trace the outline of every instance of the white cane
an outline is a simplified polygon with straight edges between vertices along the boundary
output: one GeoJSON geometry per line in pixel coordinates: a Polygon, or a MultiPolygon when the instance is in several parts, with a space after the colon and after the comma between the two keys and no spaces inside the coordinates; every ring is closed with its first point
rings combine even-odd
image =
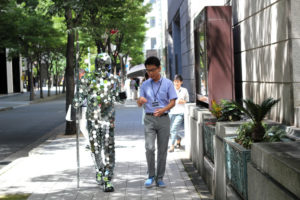
{"type": "MultiPolygon", "coordinates": [[[[79,148],[79,107],[77,107],[76,112],[76,143],[77,167],[77,188],[79,188],[80,174],[80,165],[79,148]]],[[[75,67],[76,75],[76,89],[77,99],[79,95],[79,66],[78,62],[79,56],[79,51],[78,34],[78,29],[76,32],[76,63],[75,67]]]]}
{"type": "MultiPolygon", "coordinates": [[[[79,178],[80,168],[79,151],[79,122],[78,124],[79,120],[79,110],[77,107],[76,112],[76,148],[77,164],[77,188],[79,188],[79,178]]],[[[71,111],[72,113],[72,105],[70,104],[68,108],[68,110],[66,116],[66,120],[69,121],[73,121],[71,111]]]]}

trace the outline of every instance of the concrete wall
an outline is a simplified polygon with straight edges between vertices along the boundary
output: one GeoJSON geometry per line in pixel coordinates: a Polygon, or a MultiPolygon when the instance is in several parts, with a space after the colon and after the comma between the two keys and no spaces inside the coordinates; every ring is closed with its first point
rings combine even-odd
{"type": "Polygon", "coordinates": [[[7,48],[6,50],[6,54],[7,60],[6,64],[7,72],[7,92],[8,94],[11,93],[15,92],[13,90],[13,73],[12,64],[12,60],[8,58],[8,54],[9,52],[7,48]]]}
{"type": "Polygon", "coordinates": [[[207,116],[211,114],[209,110],[205,108],[200,108],[193,104],[186,104],[185,121],[185,148],[187,157],[191,159],[200,176],[202,177],[214,199],[222,200],[229,199],[233,199],[238,197],[234,192],[227,188],[225,170],[225,149],[223,140],[227,137],[235,136],[237,134],[235,132],[238,126],[244,122],[218,122],[216,125],[216,134],[214,138],[214,164],[205,156],[204,151],[204,145],[203,127],[204,121],[207,116]]]}
{"type": "MultiPolygon", "coordinates": [[[[292,127],[287,127],[287,129],[294,129],[294,136],[295,142],[256,143],[252,146],[251,155],[251,163],[248,164],[248,188],[249,200],[266,199],[300,199],[300,172],[299,151],[300,145],[299,134],[299,130],[292,127]]],[[[185,114],[185,146],[187,157],[191,159],[200,176],[201,176],[209,189],[214,199],[219,200],[240,200],[241,198],[231,186],[226,177],[225,167],[226,163],[225,152],[225,145],[224,141],[226,138],[236,136],[236,129],[246,121],[228,122],[216,122],[216,131],[214,139],[214,163],[209,162],[204,153],[203,146],[204,146],[203,131],[204,116],[210,114],[209,109],[200,108],[192,104],[187,104],[185,114]]],[[[273,125],[274,121],[269,120],[265,122],[273,125]]]]}
{"type": "Polygon", "coordinates": [[[300,61],[298,56],[300,52],[299,38],[300,16],[297,12],[300,7],[300,1],[296,0],[246,0],[242,1],[236,0],[232,0],[233,18],[233,26],[235,46],[235,66],[240,76],[237,76],[237,86],[242,89],[242,97],[245,99],[250,98],[258,102],[262,102],[266,97],[281,98],[281,100],[271,112],[271,119],[288,124],[293,124],[294,120],[294,107],[299,106],[300,95],[299,90],[300,73],[299,66],[300,61]]]}
{"type": "Polygon", "coordinates": [[[292,199],[300,199],[300,164],[299,160],[300,142],[278,142],[276,143],[257,143],[253,144],[251,151],[251,161],[248,165],[248,199],[251,200],[261,199],[268,200],[279,200],[283,199],[287,200],[292,199]]]}
{"type": "MultiPolygon", "coordinates": [[[[205,6],[224,5],[232,5],[234,41],[235,45],[235,58],[236,86],[241,98],[245,99],[250,98],[259,103],[268,97],[281,98],[281,101],[273,108],[269,117],[273,120],[290,125],[299,125],[300,118],[294,110],[300,107],[300,36],[300,0],[294,0],[205,0],[201,1],[197,0],[168,0],[168,25],[170,29],[173,20],[178,14],[180,19],[182,72],[184,80],[183,86],[189,90],[191,102],[195,102],[194,55],[194,47],[193,20],[205,6]]],[[[175,65],[174,61],[171,65],[175,65]]]]}

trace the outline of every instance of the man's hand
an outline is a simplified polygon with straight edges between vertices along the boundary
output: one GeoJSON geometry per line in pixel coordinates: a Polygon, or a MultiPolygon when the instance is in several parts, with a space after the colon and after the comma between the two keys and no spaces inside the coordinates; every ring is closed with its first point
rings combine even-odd
{"type": "Polygon", "coordinates": [[[153,114],[154,116],[159,117],[163,114],[164,114],[165,110],[166,109],[161,108],[160,109],[156,109],[153,114]]]}
{"type": "Polygon", "coordinates": [[[145,103],[147,102],[147,99],[143,97],[140,97],[137,101],[138,106],[140,107],[145,103]]]}
{"type": "Polygon", "coordinates": [[[163,108],[159,108],[155,110],[153,114],[155,117],[159,117],[169,110],[173,107],[174,107],[175,103],[175,99],[171,99],[168,105],[163,108]]]}

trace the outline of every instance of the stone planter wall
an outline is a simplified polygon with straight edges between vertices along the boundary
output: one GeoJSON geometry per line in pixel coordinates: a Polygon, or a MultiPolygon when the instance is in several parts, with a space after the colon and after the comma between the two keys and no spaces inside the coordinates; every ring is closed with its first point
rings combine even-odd
{"type": "MultiPolygon", "coordinates": [[[[207,109],[200,108],[193,104],[186,105],[185,120],[185,134],[186,154],[193,162],[198,172],[206,183],[215,200],[240,200],[242,196],[237,193],[237,189],[232,189],[232,181],[228,179],[226,182],[225,151],[225,140],[230,137],[236,136],[236,128],[246,121],[232,122],[216,122],[215,135],[213,139],[213,143],[214,155],[212,159],[205,155],[204,145],[205,146],[203,129],[205,118],[211,115],[207,109]]],[[[267,200],[271,199],[300,199],[300,181],[299,174],[300,168],[299,159],[300,151],[293,146],[289,147],[293,142],[287,142],[285,148],[283,149],[273,147],[277,143],[260,143],[254,145],[251,153],[252,157],[251,163],[247,164],[248,184],[247,191],[249,200],[265,199],[267,200]],[[274,162],[281,159],[282,161],[280,170],[274,167],[274,162]],[[280,174],[281,170],[286,170],[280,179],[274,174],[274,169],[276,173],[280,174]],[[278,198],[274,198],[273,193],[277,195],[278,198]],[[283,181],[282,177],[286,177],[287,179],[283,181]],[[288,179],[288,183],[284,182],[288,179]],[[290,180],[289,177],[294,177],[290,180]],[[260,198],[263,193],[263,198],[260,198]],[[270,144],[272,147],[268,147],[270,144]]],[[[290,128],[287,134],[297,140],[297,136],[299,136],[299,130],[294,128],[290,128]]],[[[269,120],[267,123],[277,124],[269,120]]],[[[300,147],[300,141],[296,144],[300,147]]]]}
{"type": "Polygon", "coordinates": [[[212,163],[214,163],[214,140],[215,132],[216,128],[215,125],[208,125],[204,124],[203,128],[203,132],[204,148],[204,155],[208,158],[209,158],[212,163]]]}
{"type": "MultiPolygon", "coordinates": [[[[204,154],[204,146],[205,146],[203,138],[204,138],[203,127],[206,118],[206,121],[212,118],[212,116],[208,109],[204,108],[199,108],[193,105],[187,107],[188,111],[186,118],[190,121],[188,123],[189,127],[188,130],[190,130],[188,134],[189,142],[190,147],[185,148],[191,152],[186,154],[191,155],[189,157],[207,185],[211,193],[214,194],[215,188],[215,179],[214,175],[215,175],[213,162],[208,158],[204,154]]],[[[185,132],[186,136],[187,134],[186,130],[185,132]]]]}
{"type": "Polygon", "coordinates": [[[248,165],[248,199],[251,200],[261,199],[268,200],[291,200],[300,199],[300,141],[296,142],[285,142],[263,143],[257,143],[253,144],[251,151],[251,161],[248,165]]]}
{"type": "Polygon", "coordinates": [[[247,188],[247,164],[250,160],[250,150],[244,148],[240,145],[236,143],[235,143],[233,138],[225,138],[225,164],[226,174],[227,184],[229,184],[235,189],[242,198],[246,200],[248,199],[247,188]]]}
{"type": "Polygon", "coordinates": [[[236,197],[230,199],[238,199],[238,197],[233,191],[232,193],[229,186],[228,188],[226,184],[225,163],[225,147],[224,142],[225,138],[229,137],[236,136],[236,131],[239,125],[245,122],[218,122],[216,125],[215,146],[214,156],[215,164],[215,173],[216,181],[215,185],[216,185],[215,199],[219,200],[223,200],[227,199],[227,196],[232,196],[236,197]]]}

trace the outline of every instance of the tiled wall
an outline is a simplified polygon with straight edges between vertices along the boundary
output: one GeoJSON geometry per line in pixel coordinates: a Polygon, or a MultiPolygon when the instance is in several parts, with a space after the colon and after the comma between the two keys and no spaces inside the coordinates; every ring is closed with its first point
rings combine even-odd
{"type": "MultiPolygon", "coordinates": [[[[262,102],[266,97],[281,98],[280,102],[272,111],[270,115],[271,119],[293,125],[294,117],[294,108],[300,107],[300,4],[300,0],[200,0],[169,0],[172,4],[168,7],[177,10],[170,12],[174,14],[178,11],[180,15],[181,41],[182,73],[184,80],[184,87],[188,88],[192,102],[195,98],[194,59],[194,49],[193,20],[205,6],[225,5],[232,5],[234,42],[235,44],[235,66],[237,75],[237,81],[236,85],[242,89],[242,96],[244,99],[249,98],[253,99],[258,103],[262,102]]],[[[169,20],[172,19],[172,14],[169,13],[169,20]]]]}
{"type": "Polygon", "coordinates": [[[300,75],[299,57],[300,45],[297,36],[299,35],[300,15],[298,14],[300,6],[300,1],[296,0],[286,1],[288,0],[246,0],[242,1],[236,0],[232,0],[233,18],[233,26],[235,46],[235,62],[236,68],[240,71],[241,77],[237,80],[243,89],[243,98],[252,98],[257,102],[262,102],[266,97],[281,98],[281,102],[272,110],[271,118],[278,121],[292,124],[294,117],[294,107],[300,106],[300,96],[298,90],[300,75]]]}

